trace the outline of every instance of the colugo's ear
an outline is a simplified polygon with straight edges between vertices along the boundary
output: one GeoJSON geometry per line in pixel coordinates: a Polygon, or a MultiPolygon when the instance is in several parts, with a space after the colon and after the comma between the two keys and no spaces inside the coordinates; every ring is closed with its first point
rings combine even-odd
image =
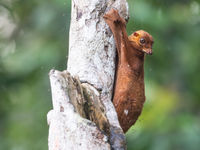
{"type": "Polygon", "coordinates": [[[139,33],[135,32],[132,34],[136,37],[140,36],[139,35],[139,33]]]}

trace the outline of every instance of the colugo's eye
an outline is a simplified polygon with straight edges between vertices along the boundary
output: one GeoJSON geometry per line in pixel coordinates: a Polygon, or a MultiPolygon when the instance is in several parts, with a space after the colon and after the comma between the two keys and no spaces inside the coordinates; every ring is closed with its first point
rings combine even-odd
{"type": "Polygon", "coordinates": [[[144,38],[140,38],[140,43],[143,44],[146,42],[144,38]]]}

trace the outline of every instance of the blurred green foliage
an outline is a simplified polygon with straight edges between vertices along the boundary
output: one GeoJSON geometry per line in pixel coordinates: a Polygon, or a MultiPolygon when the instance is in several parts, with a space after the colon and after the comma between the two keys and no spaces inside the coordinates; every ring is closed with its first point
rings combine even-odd
{"type": "MultiPolygon", "coordinates": [[[[145,106],[142,114],[138,121],[129,131],[126,135],[127,137],[128,150],[199,150],[200,144],[200,89],[199,85],[200,81],[199,51],[200,43],[200,0],[128,0],[130,9],[130,19],[127,27],[129,35],[136,30],[143,29],[152,34],[155,42],[154,47],[154,55],[146,57],[145,68],[146,98],[145,106]]],[[[49,70],[53,68],[63,71],[66,67],[66,58],[68,46],[68,36],[70,17],[70,1],[62,0],[50,0],[46,1],[34,0],[1,0],[0,3],[0,149],[5,150],[35,150],[39,149],[43,150],[47,149],[48,129],[46,121],[46,114],[51,108],[51,96],[48,75],[49,70]]]]}

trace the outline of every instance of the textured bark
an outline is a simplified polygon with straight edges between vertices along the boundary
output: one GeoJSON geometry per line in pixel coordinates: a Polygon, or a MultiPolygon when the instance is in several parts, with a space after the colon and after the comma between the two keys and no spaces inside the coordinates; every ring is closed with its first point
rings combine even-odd
{"type": "Polygon", "coordinates": [[[111,1],[103,0],[72,0],[72,6],[69,49],[67,71],[61,72],[52,70],[50,73],[51,88],[52,92],[53,110],[48,113],[48,122],[50,126],[49,131],[49,150],[56,150],[79,149],[83,150],[104,149],[125,149],[125,137],[119,124],[116,112],[111,101],[112,97],[114,79],[116,48],[114,42],[113,36],[108,26],[103,19],[103,15],[112,8],[116,8],[125,19],[128,19],[128,8],[125,0],[109,0],[111,1]]]}

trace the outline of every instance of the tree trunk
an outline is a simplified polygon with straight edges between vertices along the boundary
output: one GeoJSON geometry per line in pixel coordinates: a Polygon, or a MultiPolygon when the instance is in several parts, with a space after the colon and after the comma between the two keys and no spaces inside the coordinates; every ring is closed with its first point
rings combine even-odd
{"type": "Polygon", "coordinates": [[[71,24],[70,29],[70,38],[67,71],[60,72],[53,70],[49,73],[51,85],[53,108],[48,114],[49,134],[49,150],[80,150],[90,150],[97,149],[101,150],[114,149],[126,149],[125,137],[118,121],[116,112],[111,100],[112,98],[115,68],[115,62],[116,50],[113,36],[108,26],[103,19],[103,15],[112,8],[117,9],[121,15],[127,20],[128,18],[128,8],[126,0],[72,0],[71,24]]]}

